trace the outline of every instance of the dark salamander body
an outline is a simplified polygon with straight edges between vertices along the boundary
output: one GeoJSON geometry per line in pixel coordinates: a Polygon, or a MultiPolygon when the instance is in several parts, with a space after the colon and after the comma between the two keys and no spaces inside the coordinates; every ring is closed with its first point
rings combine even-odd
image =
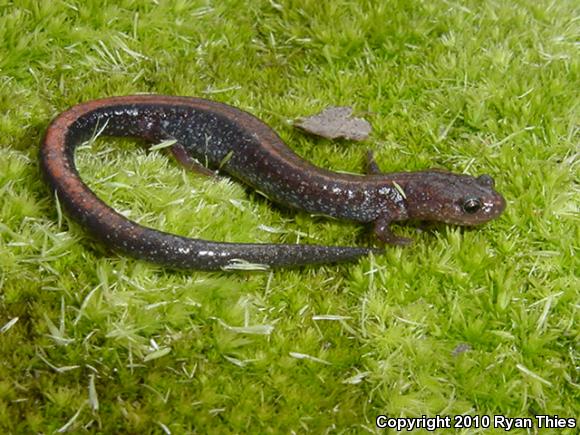
{"type": "Polygon", "coordinates": [[[370,156],[368,175],[348,175],[325,170],[309,163],[291,151],[273,130],[252,115],[227,105],[198,98],[144,95],[95,100],[75,106],[58,116],[48,128],[41,149],[41,166],[50,185],[69,214],[108,246],[138,258],[178,268],[213,270],[234,267],[240,262],[260,263],[270,267],[291,266],[352,260],[371,252],[371,248],[288,244],[245,244],[216,242],[187,238],[144,227],[127,219],[101,201],[81,180],[74,164],[74,149],[100,130],[104,136],[124,136],[142,138],[148,141],[176,140],[173,152],[181,161],[194,166],[193,159],[223,171],[266,194],[273,201],[309,212],[372,224],[378,239],[385,243],[404,244],[409,240],[394,236],[388,225],[394,221],[417,219],[467,225],[483,223],[499,216],[505,207],[505,201],[494,189],[493,179],[487,175],[475,177],[435,170],[381,174],[370,156]]]}

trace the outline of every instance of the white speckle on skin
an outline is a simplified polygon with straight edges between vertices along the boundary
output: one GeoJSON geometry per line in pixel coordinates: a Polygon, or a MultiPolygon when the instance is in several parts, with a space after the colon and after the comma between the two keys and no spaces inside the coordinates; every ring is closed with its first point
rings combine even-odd
{"type": "MultiPolygon", "coordinates": [[[[179,253],[186,255],[190,254],[191,252],[191,248],[187,247],[180,247],[177,249],[179,253]]],[[[201,255],[201,252],[200,253],[201,255]]]]}
{"type": "Polygon", "coordinates": [[[227,252],[218,252],[210,250],[201,250],[197,252],[199,256],[206,257],[225,257],[229,255],[229,253],[227,252]]]}
{"type": "Polygon", "coordinates": [[[120,116],[126,115],[135,116],[135,117],[139,115],[139,111],[135,108],[131,109],[125,108],[121,108],[123,109],[116,110],[114,111],[114,115],[117,116],[122,117],[120,116]]]}

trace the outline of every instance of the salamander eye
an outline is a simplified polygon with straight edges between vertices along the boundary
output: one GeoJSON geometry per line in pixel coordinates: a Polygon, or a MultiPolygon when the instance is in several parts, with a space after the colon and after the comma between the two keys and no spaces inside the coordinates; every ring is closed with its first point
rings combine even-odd
{"type": "Polygon", "coordinates": [[[496,187],[495,186],[495,182],[493,178],[489,175],[488,174],[484,174],[478,177],[477,178],[478,182],[482,185],[492,188],[496,187]]]}
{"type": "Polygon", "coordinates": [[[475,198],[466,198],[462,205],[462,210],[468,214],[474,214],[478,211],[479,211],[482,205],[481,201],[479,199],[475,198]]]}

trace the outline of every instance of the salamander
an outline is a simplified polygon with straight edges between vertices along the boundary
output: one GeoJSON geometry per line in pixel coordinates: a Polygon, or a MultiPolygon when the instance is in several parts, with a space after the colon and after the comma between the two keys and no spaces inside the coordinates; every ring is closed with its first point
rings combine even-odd
{"type": "Polygon", "coordinates": [[[105,136],[140,138],[150,142],[174,140],[173,150],[178,159],[190,166],[198,166],[198,161],[224,172],[263,193],[274,202],[297,209],[342,219],[371,224],[380,243],[405,245],[411,240],[394,235],[389,226],[393,222],[414,219],[464,225],[476,225],[498,217],[505,208],[505,200],[494,189],[494,179],[487,174],[476,177],[439,170],[381,173],[370,153],[367,175],[344,174],[317,167],[295,154],[270,127],[249,113],[222,103],[198,98],[155,95],[137,95],[99,99],[79,104],[58,115],[48,127],[40,148],[40,165],[48,184],[68,214],[108,247],[134,257],[176,268],[211,270],[234,268],[243,263],[261,264],[267,267],[282,267],[355,260],[376,250],[375,248],[300,244],[225,243],[184,237],[145,227],[126,218],[99,199],[81,179],[75,166],[74,155],[76,147],[88,140],[98,131],[105,136]]]}

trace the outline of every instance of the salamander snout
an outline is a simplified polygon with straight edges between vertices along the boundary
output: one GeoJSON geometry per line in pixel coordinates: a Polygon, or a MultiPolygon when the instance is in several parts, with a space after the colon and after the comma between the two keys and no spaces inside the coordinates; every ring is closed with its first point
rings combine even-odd
{"type": "Polygon", "coordinates": [[[502,213],[505,208],[506,204],[503,196],[494,190],[495,184],[495,180],[489,175],[485,174],[475,178],[467,176],[465,176],[462,187],[457,189],[460,194],[453,207],[457,215],[458,220],[454,221],[455,216],[448,220],[451,222],[466,225],[476,225],[496,218],[502,213]]]}
{"type": "Polygon", "coordinates": [[[440,171],[425,171],[420,182],[413,182],[409,190],[411,194],[407,201],[411,218],[436,221],[461,225],[477,225],[494,219],[501,215],[506,205],[504,198],[495,189],[495,181],[491,176],[486,174],[477,177],[440,171]]]}

